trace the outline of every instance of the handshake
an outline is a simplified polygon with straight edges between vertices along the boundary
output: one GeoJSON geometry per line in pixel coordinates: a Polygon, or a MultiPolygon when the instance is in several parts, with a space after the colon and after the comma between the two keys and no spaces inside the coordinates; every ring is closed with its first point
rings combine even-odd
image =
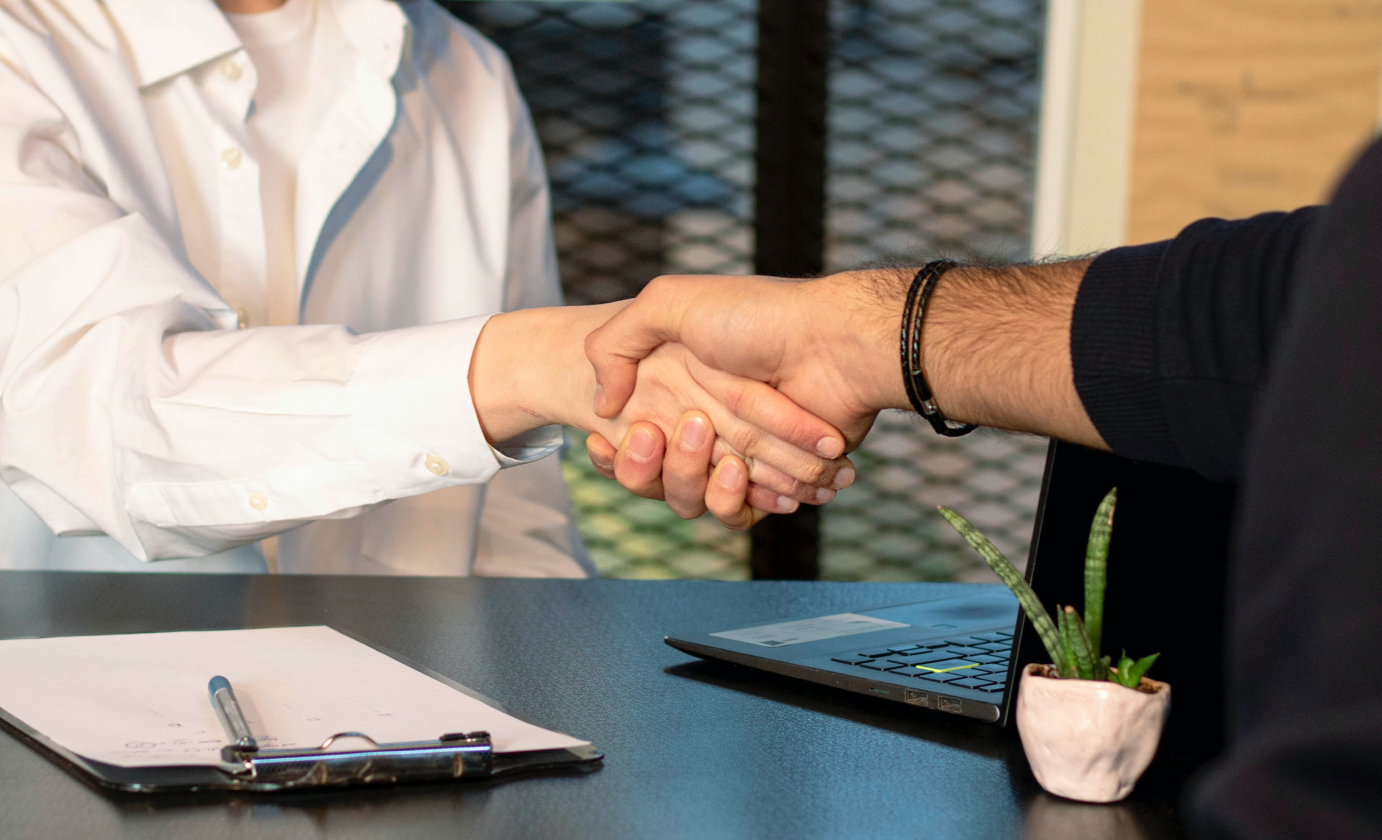
{"type": "MultiPolygon", "coordinates": [[[[854,467],[845,455],[859,445],[880,409],[912,407],[901,363],[902,323],[916,269],[847,272],[805,281],[762,277],[694,276],[656,278],[636,299],[602,306],[523,310],[496,316],[485,326],[471,359],[470,386],[482,428],[490,442],[505,441],[538,426],[561,422],[589,432],[588,448],[595,468],[641,496],[662,499],[686,519],[710,512],[727,527],[743,530],[769,513],[793,512],[801,503],[824,504],[855,479],[854,467]]],[[[936,405],[951,420],[1050,435],[1105,448],[1075,393],[1069,348],[1070,314],[1087,261],[1000,269],[957,267],[944,273],[925,308],[916,350],[936,405]]]]}

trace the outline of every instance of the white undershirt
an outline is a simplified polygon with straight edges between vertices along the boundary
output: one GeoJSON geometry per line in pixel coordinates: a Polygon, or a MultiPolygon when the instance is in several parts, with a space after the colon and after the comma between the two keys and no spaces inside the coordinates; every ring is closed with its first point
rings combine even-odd
{"type": "Polygon", "coordinates": [[[246,128],[260,166],[260,192],[266,240],[265,312],[271,325],[296,325],[299,320],[299,293],[295,251],[296,175],[302,151],[319,121],[330,93],[324,83],[338,74],[322,71],[324,62],[338,60],[347,47],[344,35],[328,15],[319,13],[317,0],[288,0],[280,9],[256,14],[226,14],[254,66],[258,82],[246,128]]]}

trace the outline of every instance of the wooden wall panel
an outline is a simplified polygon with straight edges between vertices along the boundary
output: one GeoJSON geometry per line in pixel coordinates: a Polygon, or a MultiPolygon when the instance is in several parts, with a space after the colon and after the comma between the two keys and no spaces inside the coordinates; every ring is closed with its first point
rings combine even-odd
{"type": "Polygon", "coordinates": [[[1137,243],[1170,237],[1188,222],[1206,216],[1239,217],[1266,210],[1291,208],[1325,199],[1340,171],[1376,129],[1382,92],[1382,0],[1149,0],[1143,3],[1126,242],[1137,243]]]}

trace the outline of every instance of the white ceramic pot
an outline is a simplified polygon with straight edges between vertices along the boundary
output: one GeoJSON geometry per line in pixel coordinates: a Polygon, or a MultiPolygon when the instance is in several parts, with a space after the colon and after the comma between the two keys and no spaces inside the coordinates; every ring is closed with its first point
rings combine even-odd
{"type": "Polygon", "coordinates": [[[1143,677],[1142,685],[1147,691],[1126,688],[1113,682],[1044,677],[1045,665],[1029,664],[1021,676],[1016,712],[1018,729],[1028,760],[1040,785],[1052,794],[1087,802],[1114,802],[1128,796],[1155,753],[1170,704],[1170,685],[1143,677]]]}

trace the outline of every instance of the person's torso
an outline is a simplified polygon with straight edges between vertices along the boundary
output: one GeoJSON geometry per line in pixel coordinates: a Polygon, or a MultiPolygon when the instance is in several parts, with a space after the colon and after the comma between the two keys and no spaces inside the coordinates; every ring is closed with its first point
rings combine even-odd
{"type": "MultiPolygon", "coordinates": [[[[76,129],[85,167],[119,205],[147,216],[251,327],[298,322],[343,324],[363,333],[468,317],[509,308],[505,287],[510,246],[511,138],[516,106],[498,50],[429,2],[395,4],[381,0],[317,0],[317,22],[337,27],[331,62],[316,69],[297,144],[292,201],[291,267],[274,294],[272,245],[266,236],[261,165],[249,127],[258,75],[251,58],[211,0],[105,0],[103,11],[94,0],[37,0],[52,21],[63,72],[46,81],[76,129]],[[162,34],[180,18],[197,32],[183,44],[162,34]]],[[[280,572],[467,574],[473,560],[484,487],[459,487],[386,506],[352,520],[324,521],[299,530],[280,557],[280,572]],[[417,531],[427,521],[445,525],[417,531]]],[[[142,564],[108,537],[57,538],[0,483],[0,556],[21,567],[161,571],[264,571],[264,558],[255,544],[210,558],[142,564]]]]}

